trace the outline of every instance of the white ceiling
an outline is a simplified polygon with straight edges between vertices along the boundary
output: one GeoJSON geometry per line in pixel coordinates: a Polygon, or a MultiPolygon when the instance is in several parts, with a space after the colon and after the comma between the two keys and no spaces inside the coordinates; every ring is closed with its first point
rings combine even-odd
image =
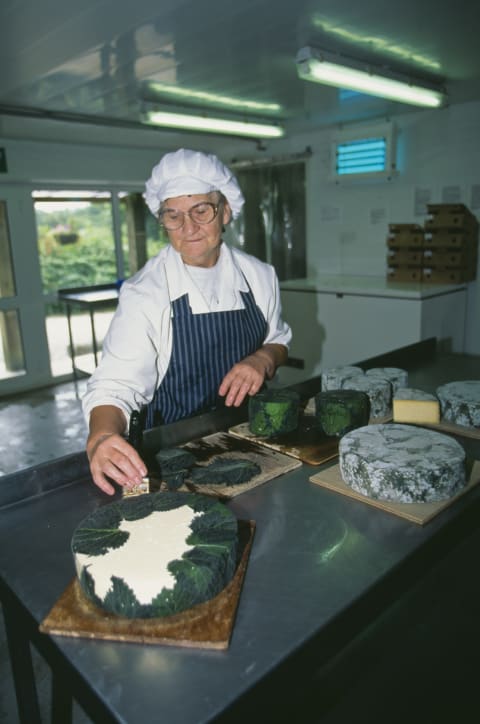
{"type": "Polygon", "coordinates": [[[171,0],[1,0],[0,13],[0,116],[11,118],[29,115],[136,127],[148,108],[193,110],[222,114],[226,109],[241,116],[247,113],[222,104],[218,97],[265,104],[265,108],[247,117],[276,118],[291,133],[339,123],[388,116],[412,108],[366,96],[342,98],[338,90],[299,80],[296,73],[295,57],[299,47],[311,45],[369,61],[426,79],[443,81],[452,103],[480,99],[480,2],[476,0],[403,0],[397,3],[383,0],[171,0]],[[181,98],[151,90],[151,82],[195,94],[181,98]]]}

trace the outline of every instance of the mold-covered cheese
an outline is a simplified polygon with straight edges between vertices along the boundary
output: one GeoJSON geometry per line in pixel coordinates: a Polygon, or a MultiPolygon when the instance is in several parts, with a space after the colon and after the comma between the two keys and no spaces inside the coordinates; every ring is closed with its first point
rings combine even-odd
{"type": "Polygon", "coordinates": [[[249,431],[260,437],[270,437],[294,431],[298,427],[300,410],[300,397],[297,392],[291,390],[277,389],[273,388],[261,391],[249,399],[249,431]]]}
{"type": "Polygon", "coordinates": [[[434,502],[445,500],[458,493],[466,485],[465,466],[465,454],[461,445],[451,437],[435,431],[394,423],[367,426],[347,433],[339,442],[339,461],[343,481],[357,492],[374,499],[403,503],[434,502]]]}
{"type": "Polygon", "coordinates": [[[370,401],[367,393],[357,390],[330,390],[319,392],[315,397],[315,415],[322,431],[328,436],[342,436],[348,431],[368,424],[370,416],[370,401]]]}
{"type": "Polygon", "coordinates": [[[480,381],[474,380],[467,381],[456,381],[448,383],[437,388],[436,393],[439,400],[440,400],[442,419],[463,426],[480,428],[480,381]]]}
{"type": "Polygon", "coordinates": [[[404,369],[393,367],[374,367],[366,370],[365,375],[371,377],[383,377],[390,381],[392,385],[393,393],[398,389],[402,387],[404,388],[408,386],[408,372],[404,369]]]}
{"type": "Polygon", "coordinates": [[[419,424],[438,424],[440,421],[440,404],[438,398],[431,394],[419,389],[403,387],[398,389],[394,394],[393,403],[393,422],[419,424]]]}
{"type": "Polygon", "coordinates": [[[388,380],[382,377],[368,377],[364,375],[349,378],[344,381],[343,385],[343,389],[354,390],[359,390],[368,394],[370,401],[370,414],[372,419],[385,417],[391,414],[392,406],[392,385],[388,380]]]}
{"type": "Polygon", "coordinates": [[[176,492],[162,492],[125,499],[102,506],[85,518],[75,530],[72,539],[72,550],[78,577],[82,590],[89,599],[108,612],[130,618],[162,617],[177,613],[214,597],[227,585],[235,572],[238,537],[238,525],[235,516],[220,502],[207,496],[176,492]]]}
{"type": "Polygon", "coordinates": [[[347,366],[339,366],[326,369],[321,374],[321,390],[324,391],[341,389],[345,380],[354,376],[363,375],[363,370],[359,367],[351,365],[347,366]]]}

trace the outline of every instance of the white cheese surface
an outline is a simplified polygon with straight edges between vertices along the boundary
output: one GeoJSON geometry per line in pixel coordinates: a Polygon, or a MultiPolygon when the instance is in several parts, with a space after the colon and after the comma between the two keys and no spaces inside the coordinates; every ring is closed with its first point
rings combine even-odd
{"type": "Polygon", "coordinates": [[[74,555],[78,576],[86,566],[94,581],[96,595],[103,600],[111,586],[111,576],[121,578],[133,590],[138,601],[142,604],[148,604],[165,588],[174,588],[175,579],[166,567],[171,561],[180,559],[182,555],[195,547],[187,544],[186,540],[192,532],[190,525],[194,518],[200,514],[194,512],[191,507],[185,505],[174,509],[163,511],[153,511],[149,516],[133,521],[122,520],[118,530],[129,532],[129,538],[121,548],[109,550],[105,555],[93,556],[78,553],[74,555]]]}

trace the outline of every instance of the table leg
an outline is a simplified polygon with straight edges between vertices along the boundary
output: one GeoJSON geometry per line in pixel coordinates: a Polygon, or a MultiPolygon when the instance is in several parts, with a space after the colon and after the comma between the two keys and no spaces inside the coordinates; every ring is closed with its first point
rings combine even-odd
{"type": "Polygon", "coordinates": [[[52,699],[51,724],[72,724],[73,704],[73,700],[70,692],[61,676],[52,672],[52,699]]]}
{"type": "Polygon", "coordinates": [[[75,381],[77,378],[75,363],[75,356],[73,338],[71,324],[71,312],[70,305],[66,302],[67,319],[68,331],[69,336],[70,354],[71,358],[73,375],[75,381]]]}
{"type": "Polygon", "coordinates": [[[5,601],[3,604],[6,635],[16,696],[20,724],[41,724],[41,719],[30,647],[30,641],[26,632],[28,628],[27,622],[23,622],[21,614],[17,612],[5,601]]]}
{"type": "Polygon", "coordinates": [[[90,308],[90,318],[92,337],[93,355],[94,353],[95,366],[99,365],[98,364],[98,349],[94,321],[94,313],[92,308],[90,308]]]}

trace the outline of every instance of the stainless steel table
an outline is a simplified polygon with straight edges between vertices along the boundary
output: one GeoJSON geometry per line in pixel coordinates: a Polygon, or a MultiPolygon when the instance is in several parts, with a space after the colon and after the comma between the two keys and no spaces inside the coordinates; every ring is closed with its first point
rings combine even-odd
{"type": "Polygon", "coordinates": [[[72,309],[77,308],[87,310],[89,314],[92,342],[92,347],[95,365],[96,367],[98,363],[98,343],[96,333],[94,318],[95,311],[99,309],[113,308],[117,305],[119,294],[117,284],[105,284],[87,287],[67,288],[58,290],[57,294],[58,300],[64,303],[66,307],[70,350],[73,375],[76,380],[80,374],[89,374],[78,368],[75,362],[76,354],[71,322],[72,309]]]}
{"type": "MultiPolygon", "coordinates": [[[[31,641],[50,664],[53,674],[53,722],[68,723],[73,695],[95,722],[108,722],[188,724],[215,721],[291,721],[295,711],[297,721],[308,721],[301,716],[302,701],[314,699],[319,704],[313,722],[327,721],[329,698],[322,672],[334,670],[340,656],[371,628],[386,609],[393,606],[457,546],[476,533],[480,512],[480,489],[474,489],[423,528],[356,501],[337,495],[309,482],[309,477],[320,468],[304,466],[237,497],[227,504],[239,518],[256,520],[257,528],[229,650],[222,652],[55,637],[39,634],[37,627],[75,574],[69,547],[73,527],[90,511],[107,499],[90,484],[85,455],[79,454],[3,478],[0,491],[0,589],[17,689],[21,722],[40,722],[28,646],[31,641]]],[[[365,665],[360,655],[358,667],[365,665]]]]}

